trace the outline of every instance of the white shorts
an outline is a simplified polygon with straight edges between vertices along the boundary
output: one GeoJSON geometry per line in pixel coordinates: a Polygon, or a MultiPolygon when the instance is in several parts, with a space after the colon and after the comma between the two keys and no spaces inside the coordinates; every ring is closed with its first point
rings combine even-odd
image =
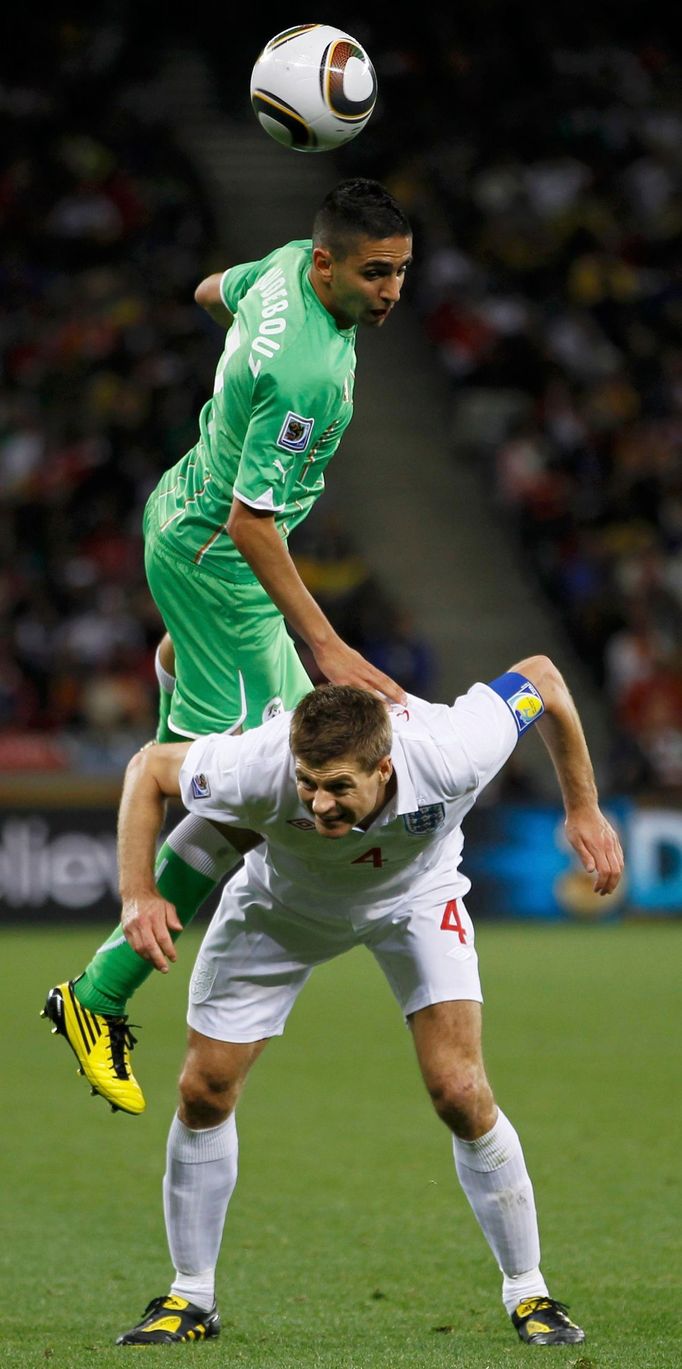
{"type": "Polygon", "coordinates": [[[358,931],[345,919],[316,920],[279,905],[276,909],[248,889],[227,886],[199,951],[189,986],[188,1025],[207,1037],[227,1042],[244,1043],[280,1035],[298,995],[314,967],[361,944],[374,954],[405,1017],[428,1005],[449,1000],[482,1001],[473,925],[461,899],[449,901],[438,894],[421,895],[405,908],[358,931]]]}

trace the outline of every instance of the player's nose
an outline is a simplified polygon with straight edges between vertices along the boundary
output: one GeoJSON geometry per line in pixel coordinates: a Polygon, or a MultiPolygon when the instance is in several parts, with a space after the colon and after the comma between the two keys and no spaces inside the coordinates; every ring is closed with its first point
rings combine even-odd
{"type": "Polygon", "coordinates": [[[397,303],[400,297],[402,282],[397,276],[393,277],[384,278],[382,292],[382,298],[386,301],[392,303],[397,303]]]}

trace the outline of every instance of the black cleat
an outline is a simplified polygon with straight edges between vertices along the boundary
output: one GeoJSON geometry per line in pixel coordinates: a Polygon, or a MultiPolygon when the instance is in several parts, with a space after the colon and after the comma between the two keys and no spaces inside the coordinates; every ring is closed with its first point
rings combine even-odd
{"type": "Polygon", "coordinates": [[[148,1305],[139,1324],[117,1338],[116,1345],[133,1345],[166,1344],[198,1341],[218,1336],[220,1332],[220,1317],[215,1305],[208,1313],[183,1298],[171,1293],[154,1298],[148,1305]]]}
{"type": "Polygon", "coordinates": [[[511,1315],[511,1319],[518,1332],[520,1339],[528,1344],[549,1345],[581,1344],[585,1339],[585,1332],[568,1318],[566,1305],[546,1296],[539,1296],[522,1300],[511,1315]]]}

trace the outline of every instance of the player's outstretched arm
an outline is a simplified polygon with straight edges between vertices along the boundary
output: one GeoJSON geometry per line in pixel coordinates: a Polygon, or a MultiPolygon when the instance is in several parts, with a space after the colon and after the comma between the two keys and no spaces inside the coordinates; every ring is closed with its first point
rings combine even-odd
{"type": "Polygon", "coordinates": [[[235,497],[227,524],[228,533],[270,597],[291,626],[309,646],[321,671],[332,683],[349,685],[373,691],[397,703],[405,702],[405,694],[400,685],[363,658],[361,654],[343,642],[305,586],[279,533],[272,515],[252,508],[235,497]]]}
{"type": "Polygon", "coordinates": [[[177,959],[170,932],[183,930],[175,908],[162,897],[155,884],[154,873],[156,843],[164,818],[166,798],[179,795],[179,772],[191,742],[148,746],[133,756],[126,770],[118,817],[118,849],[119,885],[122,904],[121,924],[127,940],[136,953],[152,962],[156,969],[167,973],[168,962],[177,959]]]}
{"type": "MultiPolygon", "coordinates": [[[[164,818],[166,798],[180,796],[179,774],[191,742],[148,745],[133,757],[127,766],[119,809],[118,828],[119,885],[122,903],[121,925],[127,940],[134,951],[164,974],[177,958],[171,934],[183,930],[174,906],[163,898],[155,883],[154,872],[157,840],[164,818]]],[[[242,856],[260,842],[261,837],[248,829],[219,825],[225,839],[242,856]]]]}
{"type": "Polygon", "coordinates": [[[223,273],[214,273],[200,282],[195,291],[194,299],[218,324],[226,329],[230,327],[233,316],[223,302],[220,290],[220,285],[223,273]]]}
{"type": "Polygon", "coordinates": [[[536,724],[553,762],[560,786],[566,815],[565,826],[567,837],[587,872],[594,876],[594,890],[600,894],[609,894],[616,888],[623,870],[623,852],[618,835],[600,809],[593,767],[583,729],[574,701],[561,674],[548,657],[534,656],[517,663],[512,669],[530,680],[542,696],[546,711],[536,724]]]}

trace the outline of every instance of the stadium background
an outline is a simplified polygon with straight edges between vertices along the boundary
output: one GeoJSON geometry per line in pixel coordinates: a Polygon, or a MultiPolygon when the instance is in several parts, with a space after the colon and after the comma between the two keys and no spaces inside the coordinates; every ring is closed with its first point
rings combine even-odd
{"type": "Polygon", "coordinates": [[[568,6],[467,5],[404,28],[380,5],[371,18],[332,6],[327,16],[364,39],[379,72],[380,102],[365,132],[334,158],[287,155],[256,127],[247,98],[249,68],[264,38],[289,22],[280,6],[217,43],[210,14],[171,17],[155,5],[110,4],[92,12],[74,5],[35,25],[15,15],[3,59],[2,279],[0,490],[3,551],[0,677],[0,905],[6,918],[110,915],[114,905],[113,811],[125,761],[155,727],[153,656],[160,625],[142,576],[140,510],[159,473],[193,442],[220,346],[220,333],[192,302],[200,277],[306,231],[321,193],[344,173],[377,175],[399,195],[415,225],[415,258],[400,314],[380,339],[361,339],[358,414],[324,500],[292,544],[302,574],[345,637],[416,692],[443,699],[530,651],[547,650],[564,669],[583,713],[604,799],[621,825],[630,869],[622,894],[608,904],[593,899],[562,845],[553,776],[532,738],[468,822],[469,860],[478,880],[477,913],[590,918],[677,914],[682,903],[682,539],[679,59],[654,11],[601,8],[599,18],[568,6]]]}

